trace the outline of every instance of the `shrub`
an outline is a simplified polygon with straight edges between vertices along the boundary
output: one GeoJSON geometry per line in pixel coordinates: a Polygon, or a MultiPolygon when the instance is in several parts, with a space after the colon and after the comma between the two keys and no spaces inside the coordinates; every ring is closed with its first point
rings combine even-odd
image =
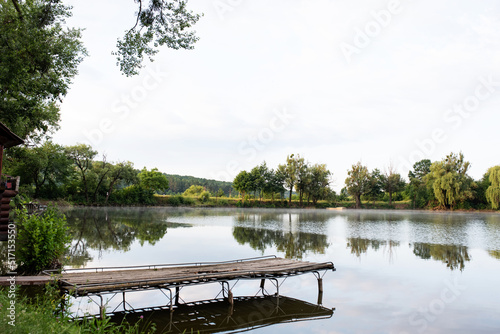
{"type": "Polygon", "coordinates": [[[40,214],[34,214],[28,215],[26,208],[16,210],[16,217],[18,223],[16,251],[16,260],[20,271],[31,274],[38,273],[43,270],[56,268],[60,264],[59,260],[64,254],[67,249],[67,245],[71,240],[66,222],[66,217],[58,210],[54,207],[48,207],[46,211],[40,214]]]}
{"type": "Polygon", "coordinates": [[[204,191],[200,194],[199,198],[200,202],[204,203],[208,201],[210,198],[210,193],[208,191],[204,191]]]}

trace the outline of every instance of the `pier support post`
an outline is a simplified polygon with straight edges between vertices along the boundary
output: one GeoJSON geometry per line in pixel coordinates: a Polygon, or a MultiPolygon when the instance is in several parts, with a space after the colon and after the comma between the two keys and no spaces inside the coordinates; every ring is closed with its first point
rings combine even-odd
{"type": "Polygon", "coordinates": [[[317,304],[321,306],[322,305],[323,293],[323,283],[322,278],[319,278],[318,281],[318,299],[317,304]]]}
{"type": "Polygon", "coordinates": [[[175,304],[177,307],[179,303],[179,299],[180,289],[179,287],[176,287],[175,294],[175,304]]]}
{"type": "Polygon", "coordinates": [[[102,320],[105,316],[105,312],[106,313],[104,304],[102,295],[100,294],[99,293],[100,302],[99,311],[100,317],[102,320]]]}

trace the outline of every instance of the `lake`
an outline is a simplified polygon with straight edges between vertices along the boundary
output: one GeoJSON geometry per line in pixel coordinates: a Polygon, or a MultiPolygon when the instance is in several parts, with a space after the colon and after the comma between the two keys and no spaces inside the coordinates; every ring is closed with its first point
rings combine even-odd
{"type": "MultiPolygon", "coordinates": [[[[500,286],[498,278],[500,271],[500,215],[495,213],[453,213],[406,211],[216,209],[158,208],[75,208],[66,211],[73,240],[68,258],[72,268],[221,261],[270,255],[316,262],[333,262],[337,270],[324,273],[322,300],[318,300],[318,285],[315,276],[311,273],[280,280],[280,299],[258,297],[260,280],[247,280],[230,283],[236,299],[234,309],[230,313],[225,303],[199,303],[214,299],[221,290],[218,283],[182,288],[180,296],[185,307],[174,311],[143,312],[139,314],[156,323],[159,332],[226,332],[248,330],[266,333],[500,333],[500,286]]],[[[137,308],[166,305],[166,297],[159,291],[132,292],[127,298],[128,305],[137,308]]],[[[80,298],[73,301],[72,309],[79,315],[97,312],[96,304],[80,298]]],[[[108,310],[120,310],[121,295],[108,301],[108,310]]]]}

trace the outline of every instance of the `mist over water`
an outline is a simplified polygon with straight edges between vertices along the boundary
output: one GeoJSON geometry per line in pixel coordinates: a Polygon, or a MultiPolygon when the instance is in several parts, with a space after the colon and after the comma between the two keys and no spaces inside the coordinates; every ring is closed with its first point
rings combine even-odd
{"type": "MultiPolygon", "coordinates": [[[[194,262],[221,261],[269,255],[314,262],[333,262],[338,271],[326,273],[323,279],[324,292],[319,306],[317,280],[312,274],[291,277],[282,282],[280,290],[284,305],[293,305],[286,312],[296,314],[293,322],[285,314],[275,318],[281,308],[268,300],[241,300],[240,308],[247,311],[224,315],[223,320],[238,318],[239,330],[246,328],[258,332],[281,333],[355,333],[360,332],[383,333],[497,333],[500,326],[497,298],[500,288],[496,281],[500,270],[500,215],[484,213],[440,213],[413,211],[354,211],[231,209],[114,208],[72,209],[66,212],[73,240],[69,253],[69,267],[97,267],[194,262]],[[241,314],[254,314],[252,319],[247,319],[241,314]]],[[[195,314],[198,320],[183,328],[211,332],[224,330],[211,314],[220,308],[220,303],[178,312],[166,321],[163,312],[144,313],[165,332],[180,330],[179,324],[188,321],[181,316],[195,314]]],[[[220,291],[219,283],[181,289],[182,301],[188,304],[215,298],[220,291]]],[[[146,293],[134,292],[126,299],[134,308],[167,305],[165,296],[152,291],[146,293]]],[[[232,289],[235,297],[250,297],[259,292],[259,280],[239,281],[232,289]]],[[[80,313],[95,311],[95,304],[75,301],[73,308],[80,313]]],[[[107,305],[113,310],[121,301],[116,298],[107,305]]]]}

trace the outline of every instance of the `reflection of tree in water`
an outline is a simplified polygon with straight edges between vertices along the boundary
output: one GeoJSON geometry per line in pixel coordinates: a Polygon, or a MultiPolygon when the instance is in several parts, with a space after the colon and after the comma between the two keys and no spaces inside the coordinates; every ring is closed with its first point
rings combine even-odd
{"type": "Polygon", "coordinates": [[[500,260],[500,250],[492,250],[488,251],[489,255],[495,258],[500,260]]]}
{"type": "Polygon", "coordinates": [[[248,244],[254,249],[259,250],[263,253],[268,248],[275,246],[279,252],[284,252],[286,258],[295,259],[301,259],[305,253],[310,252],[324,254],[325,250],[329,246],[326,235],[300,232],[294,232],[279,230],[273,230],[235,226],[233,229],[233,235],[236,241],[241,244],[248,244]]]}
{"type": "Polygon", "coordinates": [[[413,243],[413,253],[417,256],[423,259],[431,259],[442,262],[447,264],[447,267],[453,270],[458,268],[461,272],[465,266],[465,262],[470,261],[470,257],[468,253],[468,248],[465,246],[450,245],[446,245],[423,243],[413,243]]]}
{"type": "Polygon", "coordinates": [[[356,255],[358,257],[367,252],[369,248],[370,248],[376,251],[380,249],[381,246],[388,250],[389,258],[391,261],[394,253],[394,249],[400,245],[400,241],[388,240],[389,241],[381,240],[377,240],[358,238],[347,238],[347,248],[350,248],[352,254],[356,255]]]}
{"type": "Polygon", "coordinates": [[[76,210],[67,212],[66,214],[69,227],[69,231],[73,237],[73,240],[68,253],[70,265],[78,267],[84,266],[88,261],[92,259],[89,253],[89,249],[97,250],[100,257],[103,251],[112,249],[113,250],[128,251],[132,243],[137,239],[140,241],[141,246],[146,242],[153,245],[165,235],[168,227],[173,225],[165,222],[166,216],[158,212],[153,211],[129,210],[124,209],[120,210],[90,210],[76,210]]]}

